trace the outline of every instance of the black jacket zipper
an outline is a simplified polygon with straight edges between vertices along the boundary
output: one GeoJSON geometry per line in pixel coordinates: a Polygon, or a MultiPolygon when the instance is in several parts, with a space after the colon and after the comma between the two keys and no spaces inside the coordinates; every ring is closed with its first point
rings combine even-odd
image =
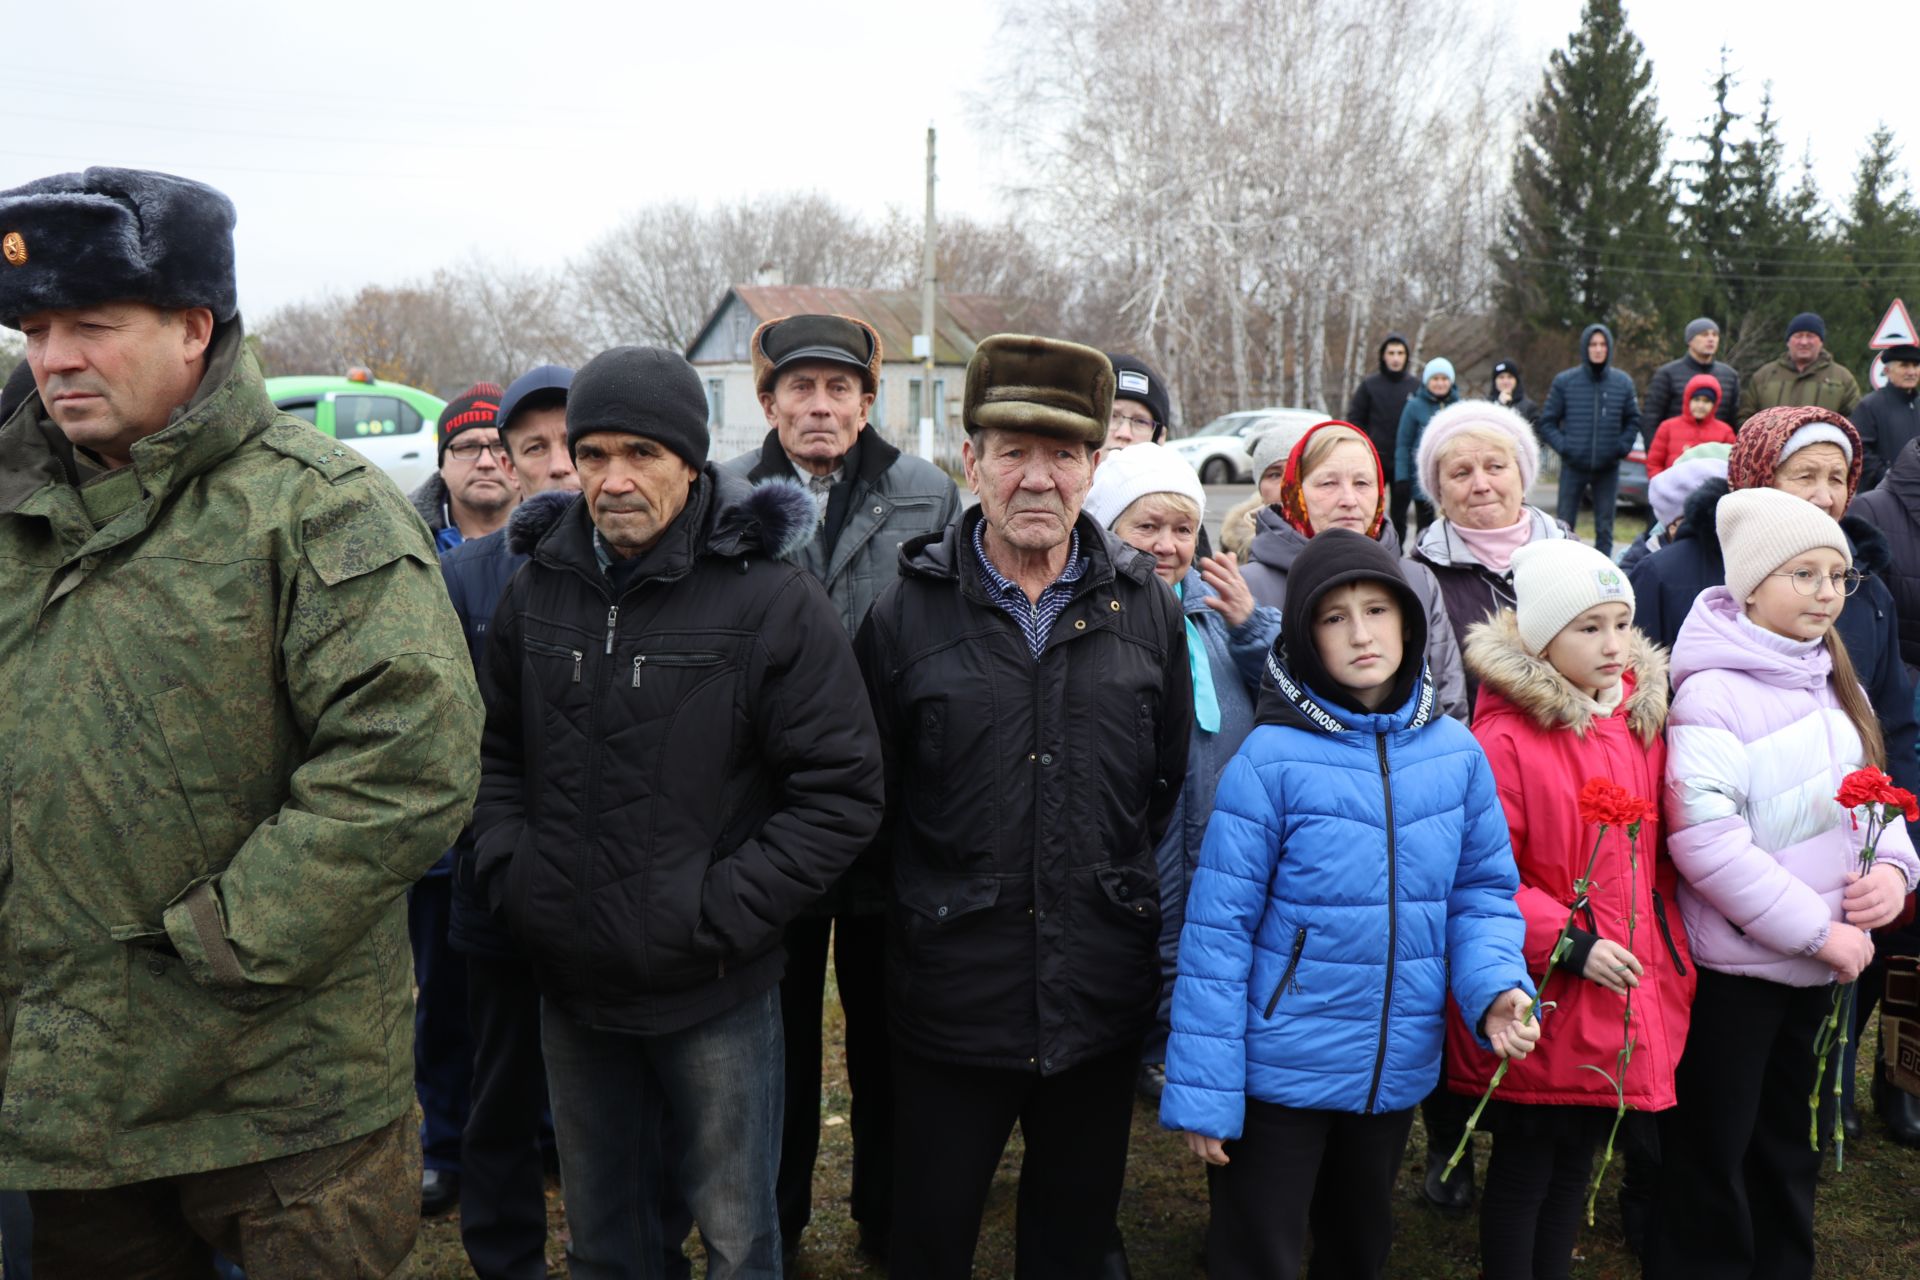
{"type": "Polygon", "coordinates": [[[1671,933],[1663,899],[1657,890],[1652,890],[1652,904],[1657,925],[1673,962],[1678,976],[1683,977],[1687,976],[1687,969],[1679,954],[1671,933]]]}
{"type": "Polygon", "coordinates": [[[1307,937],[1308,931],[1307,926],[1300,926],[1297,930],[1287,965],[1266,1007],[1264,1017],[1271,1019],[1283,993],[1292,979],[1299,964],[1307,937]]]}
{"type": "Polygon", "coordinates": [[[1385,801],[1385,818],[1387,838],[1387,894],[1388,940],[1384,994],[1380,1014],[1379,1043],[1365,1110],[1368,1115],[1374,1113],[1388,1044],[1389,1019],[1393,992],[1397,943],[1397,856],[1393,802],[1388,755],[1384,734],[1376,734],[1377,753],[1385,801]]]}

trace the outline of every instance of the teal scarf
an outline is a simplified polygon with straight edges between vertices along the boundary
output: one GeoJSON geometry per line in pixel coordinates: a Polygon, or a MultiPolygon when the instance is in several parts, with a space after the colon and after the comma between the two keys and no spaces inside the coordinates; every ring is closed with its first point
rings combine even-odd
{"type": "MultiPolygon", "coordinates": [[[[1208,651],[1198,625],[1183,610],[1193,691],[1194,720],[1200,729],[1209,733],[1218,733],[1221,721],[1220,710],[1215,690],[1208,651]]],[[[1175,587],[1176,597],[1184,601],[1184,581],[1175,587]]]]}

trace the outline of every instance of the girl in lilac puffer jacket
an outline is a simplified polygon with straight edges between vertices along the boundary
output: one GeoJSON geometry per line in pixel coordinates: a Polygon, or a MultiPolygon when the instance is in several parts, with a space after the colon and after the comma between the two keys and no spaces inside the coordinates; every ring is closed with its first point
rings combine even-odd
{"type": "Polygon", "coordinates": [[[1851,982],[1873,957],[1867,930],[1891,923],[1920,873],[1910,837],[1898,820],[1883,833],[1871,871],[1857,871],[1865,831],[1834,798],[1846,773],[1886,763],[1878,726],[1833,622],[1859,580],[1850,565],[1850,544],[1838,524],[1809,502],[1775,489],[1748,489],[1724,497],[1715,514],[1727,565],[1726,584],[1701,593],[1680,632],[1670,663],[1676,691],[1668,723],[1666,806],[1669,852],[1681,876],[1680,903],[1700,975],[1689,1034],[1676,1077],[1678,1107],[1660,1116],[1664,1163],[1661,1219],[1645,1260],[1648,1278],[1752,1273],[1763,1258],[1771,1275],[1813,1275],[1813,1193],[1819,1157],[1810,1139],[1809,1097],[1815,1089],[1815,1037],[1832,1006],[1832,982],[1851,982]]]}

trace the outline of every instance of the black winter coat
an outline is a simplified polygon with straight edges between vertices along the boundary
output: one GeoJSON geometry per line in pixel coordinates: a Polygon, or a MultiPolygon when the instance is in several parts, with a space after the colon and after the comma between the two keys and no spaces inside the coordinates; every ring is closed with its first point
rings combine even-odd
{"type": "Polygon", "coordinates": [[[1686,405],[1682,398],[1687,384],[1692,378],[1703,374],[1712,376],[1720,383],[1721,395],[1714,415],[1730,426],[1734,425],[1740,390],[1739,374],[1731,365],[1717,360],[1704,365],[1687,355],[1683,356],[1659,367],[1650,378],[1642,399],[1641,418],[1647,430],[1657,430],[1660,423],[1685,412],[1686,405]]]}
{"type": "MultiPolygon", "coordinates": [[[[1900,637],[1893,597],[1883,578],[1892,566],[1887,539],[1865,520],[1849,513],[1840,522],[1854,549],[1854,567],[1869,577],[1845,604],[1836,625],[1880,723],[1888,759],[1888,771],[1898,786],[1912,791],[1920,786],[1920,764],[1915,755],[1916,728],[1911,683],[1901,658],[1900,637]]],[[[1646,557],[1629,575],[1635,596],[1635,627],[1670,651],[1697,596],[1708,587],[1725,584],[1725,569],[1715,518],[1717,503],[1729,490],[1724,480],[1710,480],[1689,497],[1673,541],[1646,557]]]]}
{"type": "Polygon", "coordinates": [[[1138,1043],[1157,1012],[1160,902],[1154,853],[1182,792],[1192,719],[1192,689],[1182,616],[1173,593],[1154,576],[1152,559],[1116,541],[1083,513],[1077,527],[1087,566],[1036,663],[1016,621],[988,598],[972,542],[976,508],[937,533],[910,540],[901,551],[902,577],[879,597],[855,641],[887,759],[888,820],[877,850],[889,863],[888,1010],[898,1048],[940,1061],[1054,1074],[1088,1059],[1138,1043]]]}
{"type": "Polygon", "coordinates": [[[1862,496],[1881,481],[1909,443],[1920,436],[1920,392],[1903,391],[1889,385],[1863,397],[1848,416],[1860,436],[1863,451],[1862,496]]]}
{"type": "MultiPolygon", "coordinates": [[[[509,548],[506,527],[443,552],[440,563],[445,583],[462,628],[476,672],[482,672],[487,632],[507,584],[528,557],[509,548]]],[[[503,920],[490,910],[476,882],[472,823],[468,823],[452,847],[452,886],[449,940],[455,951],[507,960],[516,955],[503,920]]]]}
{"type": "Polygon", "coordinates": [[[1398,428],[1406,401],[1420,385],[1414,375],[1410,343],[1399,333],[1389,333],[1382,341],[1377,351],[1378,370],[1364,378],[1353,393],[1346,410],[1346,421],[1360,428],[1371,440],[1379,457],[1389,461],[1394,458],[1398,428]],[[1388,371],[1384,362],[1385,347],[1397,341],[1409,353],[1407,363],[1397,375],[1388,371]]]}
{"type": "Polygon", "coordinates": [[[708,466],[680,517],[636,563],[617,599],[598,561],[585,502],[569,494],[540,494],[513,516],[509,545],[532,556],[508,586],[488,635],[483,686],[488,705],[476,826],[477,882],[506,915],[517,947],[532,960],[543,996],[589,1027],[641,1034],[670,1034],[771,988],[782,976],[782,929],[840,875],[878,831],[883,795],[879,747],[847,636],[833,607],[812,575],[774,559],[816,526],[814,503],[796,484],[749,485],[708,466]]]}
{"type": "Polygon", "coordinates": [[[1877,488],[1860,492],[1849,507],[1849,515],[1857,516],[1884,536],[1889,547],[1890,567],[1882,574],[1892,592],[1900,636],[1900,650],[1910,680],[1920,674],[1920,440],[1906,444],[1877,488]]]}

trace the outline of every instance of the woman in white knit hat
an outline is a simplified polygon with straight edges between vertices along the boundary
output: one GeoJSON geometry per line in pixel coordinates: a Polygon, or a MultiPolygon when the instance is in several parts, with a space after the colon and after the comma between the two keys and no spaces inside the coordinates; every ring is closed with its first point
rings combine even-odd
{"type": "MultiPolygon", "coordinates": [[[[1597,1066],[1621,1082],[1626,1104],[1637,1113],[1658,1113],[1675,1105],[1673,1071],[1685,1042],[1694,982],[1684,929],[1673,901],[1675,875],[1655,820],[1644,824],[1634,845],[1618,823],[1600,837],[1581,817],[1579,799],[1587,781],[1598,776],[1655,805],[1665,785],[1666,656],[1633,627],[1634,596],[1624,574],[1597,550],[1569,538],[1521,546],[1513,555],[1515,605],[1470,628],[1466,659],[1481,684],[1472,730],[1487,755],[1507,819],[1521,887],[1515,899],[1526,921],[1526,956],[1543,998],[1555,1003],[1541,1050],[1511,1067],[1482,1124],[1494,1134],[1482,1195],[1482,1263],[1486,1280],[1562,1280],[1569,1275],[1595,1150],[1616,1111],[1616,1094],[1597,1066]],[[1635,1046],[1629,1062],[1618,1063],[1630,993],[1635,1046]],[[1563,925],[1580,908],[1567,954],[1553,955],[1563,925]],[[1579,889],[1592,857],[1591,888],[1579,889]]],[[[1497,1063],[1461,1027],[1448,1025],[1447,1084],[1468,1099],[1483,1093],[1497,1063]]]]}
{"type": "Polygon", "coordinates": [[[1815,1091],[1815,1035],[1831,1007],[1833,983],[1855,981],[1874,955],[1868,932],[1893,921],[1920,874],[1909,834],[1897,817],[1882,834],[1872,869],[1856,871],[1866,829],[1834,799],[1846,774],[1865,766],[1887,766],[1880,728],[1835,624],[1860,582],[1846,533],[1814,503],[1774,488],[1750,488],[1722,497],[1715,513],[1726,583],[1703,592],[1690,611],[1673,651],[1666,810],[1670,853],[1682,877],[1680,905],[1700,973],[1690,1032],[1677,1074],[1678,1107],[1662,1116],[1663,1180],[1645,1274],[1655,1279],[1733,1274],[1811,1277],[1814,1269],[1813,1204],[1819,1156],[1809,1141],[1809,1097],[1815,1091]]]}
{"type": "Polygon", "coordinates": [[[1161,889],[1160,959],[1164,978],[1156,1027],[1143,1050],[1141,1089],[1157,1099],[1161,1085],[1176,954],[1188,888],[1198,857],[1219,776],[1254,724],[1254,702],[1266,656],[1282,625],[1279,610],[1255,601],[1232,554],[1194,560],[1205,511],[1206,492],[1191,465],[1166,446],[1138,442],[1107,457],[1095,473],[1083,510],[1125,543],[1154,557],[1156,572],[1181,600],[1194,693],[1194,725],[1181,797],[1157,852],[1161,889]]]}

